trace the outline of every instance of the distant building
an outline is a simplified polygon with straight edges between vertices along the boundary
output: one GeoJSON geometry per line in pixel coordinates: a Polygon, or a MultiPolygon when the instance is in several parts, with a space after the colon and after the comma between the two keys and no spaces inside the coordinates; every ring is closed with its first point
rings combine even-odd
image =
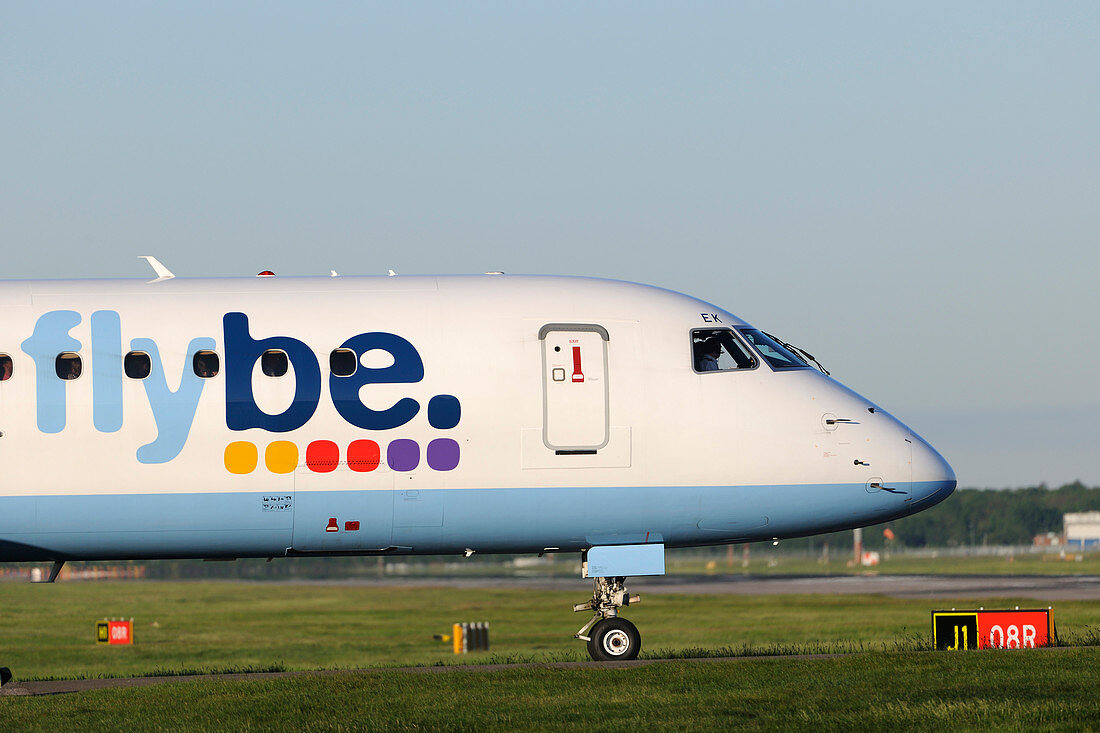
{"type": "Polygon", "coordinates": [[[1068,513],[1064,514],[1064,528],[1067,547],[1083,548],[1094,547],[1100,547],[1100,510],[1090,512],[1068,513]]]}
{"type": "Polygon", "coordinates": [[[1037,547],[1058,547],[1064,544],[1064,536],[1054,532],[1048,532],[1039,535],[1035,535],[1033,539],[1033,545],[1037,547]]]}

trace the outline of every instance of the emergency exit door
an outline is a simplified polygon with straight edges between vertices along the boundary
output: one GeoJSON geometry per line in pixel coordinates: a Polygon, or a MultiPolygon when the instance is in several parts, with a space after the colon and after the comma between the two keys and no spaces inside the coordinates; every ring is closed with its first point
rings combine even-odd
{"type": "Polygon", "coordinates": [[[546,446],[557,451],[595,451],[607,445],[609,433],[608,332],[602,326],[591,324],[549,324],[540,328],[539,337],[542,345],[544,418],[543,439],[546,446]]]}

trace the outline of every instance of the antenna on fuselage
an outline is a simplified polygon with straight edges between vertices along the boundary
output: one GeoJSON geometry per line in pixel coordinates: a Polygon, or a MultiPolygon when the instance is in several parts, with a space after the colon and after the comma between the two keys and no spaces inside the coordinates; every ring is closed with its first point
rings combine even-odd
{"type": "Polygon", "coordinates": [[[154,283],[174,278],[176,276],[156,258],[152,256],[138,256],[138,258],[146,260],[158,277],[148,283],[154,283]]]}

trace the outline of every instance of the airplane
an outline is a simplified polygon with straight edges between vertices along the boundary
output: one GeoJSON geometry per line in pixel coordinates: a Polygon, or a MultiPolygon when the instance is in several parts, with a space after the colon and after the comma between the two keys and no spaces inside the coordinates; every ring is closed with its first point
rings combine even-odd
{"type": "Polygon", "coordinates": [[[619,610],[640,600],[626,589],[626,578],[663,574],[665,548],[771,541],[862,527],[911,515],[945,500],[956,488],[956,475],[937,450],[885,410],[828,376],[808,353],[756,328],[725,309],[677,292],[629,282],[577,277],[487,275],[349,277],[177,278],[151,258],[159,278],[145,279],[0,281],[0,562],[53,561],[52,582],[66,561],[506,553],[580,553],[582,577],[593,579],[592,598],[573,607],[593,616],[576,634],[596,661],[635,659],[641,647],[640,632],[619,610]]]}

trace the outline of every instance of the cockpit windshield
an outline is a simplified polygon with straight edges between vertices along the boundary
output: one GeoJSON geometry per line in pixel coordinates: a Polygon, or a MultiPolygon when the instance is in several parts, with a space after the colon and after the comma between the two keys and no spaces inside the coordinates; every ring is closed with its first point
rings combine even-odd
{"type": "Polygon", "coordinates": [[[745,337],[771,367],[778,369],[809,368],[809,364],[785,346],[773,338],[756,329],[739,329],[740,334],[745,337]]]}
{"type": "Polygon", "coordinates": [[[695,372],[727,371],[742,369],[751,369],[757,366],[757,361],[748,348],[728,329],[694,329],[692,333],[692,355],[695,372]]]}

